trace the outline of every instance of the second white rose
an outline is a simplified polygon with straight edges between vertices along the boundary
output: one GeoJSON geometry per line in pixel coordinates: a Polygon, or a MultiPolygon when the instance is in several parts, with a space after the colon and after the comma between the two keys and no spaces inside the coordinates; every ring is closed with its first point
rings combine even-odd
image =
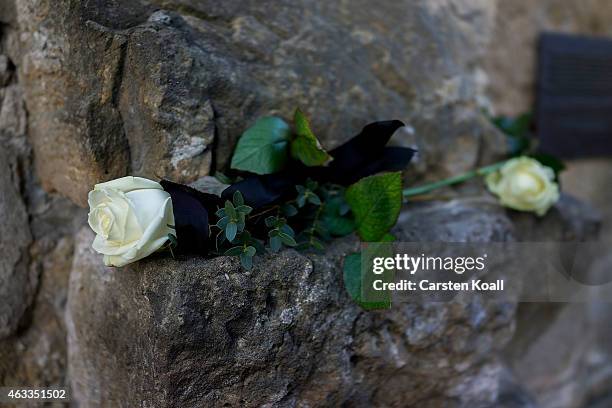
{"type": "Polygon", "coordinates": [[[486,183],[489,190],[498,196],[502,205],[516,210],[533,212],[541,216],[545,214],[552,205],[558,201],[560,195],[558,185],[555,181],[555,176],[552,169],[543,165],[536,160],[528,157],[520,157],[506,161],[500,170],[487,176],[486,183]]]}

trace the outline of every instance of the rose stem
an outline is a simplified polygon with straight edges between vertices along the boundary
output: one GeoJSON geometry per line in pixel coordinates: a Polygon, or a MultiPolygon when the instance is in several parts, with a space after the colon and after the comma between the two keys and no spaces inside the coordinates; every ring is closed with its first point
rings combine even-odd
{"type": "Polygon", "coordinates": [[[463,182],[478,176],[485,176],[496,171],[506,163],[506,161],[502,161],[497,163],[472,170],[462,174],[445,179],[415,187],[404,189],[403,194],[404,197],[409,197],[421,195],[432,191],[439,188],[463,182]]]}

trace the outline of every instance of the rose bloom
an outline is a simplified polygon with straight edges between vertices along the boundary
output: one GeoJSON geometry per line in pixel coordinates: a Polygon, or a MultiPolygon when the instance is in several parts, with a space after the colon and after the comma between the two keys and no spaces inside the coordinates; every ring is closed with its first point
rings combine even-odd
{"type": "Polygon", "coordinates": [[[96,184],[93,191],[89,191],[88,200],[90,211],[88,217],[88,222],[90,226],[97,235],[92,245],[94,250],[104,255],[104,263],[108,266],[122,266],[146,257],[160,248],[168,241],[168,234],[175,233],[168,225],[174,225],[174,219],[172,203],[170,196],[159,183],[139,177],[124,177],[103,183],[96,184]]]}
{"type": "Polygon", "coordinates": [[[524,157],[519,157],[507,161],[499,171],[489,174],[486,178],[486,183],[489,190],[498,196],[502,205],[517,210],[534,212],[540,216],[544,215],[552,205],[558,201],[560,195],[558,186],[554,179],[554,173],[552,169],[543,165],[535,159],[524,157]]]}

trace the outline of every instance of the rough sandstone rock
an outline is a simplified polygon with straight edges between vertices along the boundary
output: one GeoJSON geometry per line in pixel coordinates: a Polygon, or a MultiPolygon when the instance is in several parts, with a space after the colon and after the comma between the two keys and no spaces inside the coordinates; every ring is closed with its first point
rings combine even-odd
{"type": "Polygon", "coordinates": [[[485,48],[494,17],[494,3],[460,0],[445,2],[383,0],[374,12],[368,0],[346,2],[292,1],[213,1],[157,0],[126,2],[16,1],[18,36],[12,36],[7,46],[23,80],[30,117],[30,133],[40,180],[48,191],[57,191],[83,206],[87,191],[94,183],[126,174],[167,177],[180,181],[192,181],[208,173],[212,164],[211,147],[216,136],[216,167],[226,164],[237,138],[246,127],[262,114],[277,114],[290,118],[295,107],[301,106],[312,119],[313,127],[329,148],[357,133],[366,122],[396,117],[414,125],[399,134],[397,143],[418,145],[422,156],[415,169],[432,177],[466,169],[504,149],[498,133],[475,109],[480,92],[476,62],[485,48]]]}
{"type": "Polygon", "coordinates": [[[0,278],[0,326],[0,339],[5,338],[15,332],[26,309],[31,304],[37,283],[37,276],[28,270],[28,248],[32,240],[28,224],[28,215],[19,191],[19,180],[10,165],[15,163],[5,150],[0,150],[0,212],[0,220],[2,220],[2,234],[0,234],[0,278]]]}
{"type": "MultiPolygon", "coordinates": [[[[544,327],[514,336],[516,302],[488,303],[477,297],[466,302],[397,304],[390,311],[364,312],[350,300],[342,285],[342,257],[358,247],[352,237],[334,242],[324,255],[306,257],[291,250],[261,260],[251,272],[242,269],[236,259],[222,257],[211,259],[183,258],[176,261],[160,255],[122,269],[106,268],[89,245],[94,235],[86,228],[80,232],[71,278],[67,313],[71,379],[75,398],[92,406],[145,404],[157,406],[318,406],[417,406],[425,401],[432,406],[497,406],[519,402],[526,407],[532,401],[523,388],[528,384],[515,380],[501,361],[503,347],[512,339],[515,344],[536,342],[545,332],[544,327]]],[[[467,199],[410,206],[402,215],[394,233],[403,241],[485,242],[538,239],[530,228],[515,228],[509,217],[521,216],[485,199],[467,199]]],[[[581,234],[595,228],[590,219],[576,220],[566,228],[581,234]]],[[[557,210],[559,214],[575,213],[581,206],[565,197],[557,210]]],[[[559,228],[548,231],[562,239],[559,228]]]]}
{"type": "MultiPolygon", "coordinates": [[[[27,140],[28,123],[22,88],[18,80],[13,61],[0,53],[0,78],[7,82],[0,84],[0,186],[0,216],[2,223],[0,242],[0,291],[2,300],[0,304],[0,332],[0,384],[7,386],[21,386],[25,384],[43,386],[63,386],[66,380],[66,332],[63,319],[73,248],[74,225],[82,226],[86,214],[66,199],[47,195],[38,184],[36,175],[31,169],[31,148],[27,140]]],[[[2,41],[4,37],[6,26],[2,26],[2,41]]]]}
{"type": "MultiPolygon", "coordinates": [[[[411,406],[426,401],[433,406],[487,406],[496,403],[504,370],[496,354],[512,337],[515,303],[488,304],[479,298],[466,302],[395,305],[390,311],[366,313],[350,300],[342,284],[342,257],[358,246],[353,238],[334,242],[324,255],[308,257],[291,250],[261,259],[251,272],[242,269],[236,259],[225,257],[211,259],[155,257],[122,269],[105,268],[89,246],[93,236],[86,228],[77,237],[78,244],[71,277],[68,306],[69,360],[74,398],[91,406],[142,404],[156,406],[342,406],[411,406]]],[[[481,224],[474,224],[466,217],[466,224],[450,230],[439,239],[485,241],[508,238],[510,222],[498,207],[486,215],[491,218],[481,224]],[[463,235],[467,227],[473,232],[463,235]]],[[[448,211],[447,207],[413,212],[423,231],[429,231],[448,211]]],[[[454,214],[475,213],[472,205],[455,204],[454,214]]],[[[414,232],[410,222],[405,233],[414,232]]],[[[396,232],[402,235],[403,223],[396,232]]]]}

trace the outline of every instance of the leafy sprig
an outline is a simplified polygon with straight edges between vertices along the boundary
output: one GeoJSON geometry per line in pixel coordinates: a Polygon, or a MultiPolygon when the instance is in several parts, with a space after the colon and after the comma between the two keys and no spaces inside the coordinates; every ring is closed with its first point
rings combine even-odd
{"type": "Polygon", "coordinates": [[[295,240],[295,231],[287,224],[287,220],[285,218],[273,216],[270,216],[265,219],[265,224],[269,229],[268,233],[270,250],[275,253],[281,249],[283,245],[290,247],[298,246],[295,240]]]}
{"type": "Polygon", "coordinates": [[[224,231],[225,237],[229,242],[233,241],[237,234],[242,232],[245,228],[247,215],[251,213],[252,208],[244,204],[244,200],[242,194],[238,191],[236,191],[233,196],[232,201],[226,200],[224,208],[217,210],[216,215],[220,218],[216,225],[221,231],[224,231]]]}
{"type": "MultiPolygon", "coordinates": [[[[242,195],[238,190],[216,213],[218,219],[215,225],[219,231],[216,238],[217,253],[232,256],[238,256],[243,268],[250,269],[257,254],[276,253],[284,247],[320,251],[324,249],[324,243],[335,237],[347,235],[356,230],[361,238],[368,241],[382,239],[394,224],[402,201],[401,177],[399,173],[389,173],[368,177],[347,188],[331,184],[321,184],[309,179],[302,185],[295,185],[295,196],[285,202],[258,209],[255,213],[244,202],[242,195]]],[[[293,129],[279,117],[265,117],[260,119],[250,128],[245,131],[239,140],[231,162],[231,168],[258,174],[268,174],[280,171],[291,158],[300,161],[307,166],[324,166],[333,159],[321,145],[313,132],[309,121],[301,110],[295,109],[293,129]]],[[[231,180],[227,176],[220,174],[221,179],[225,182],[231,180]]]]}

